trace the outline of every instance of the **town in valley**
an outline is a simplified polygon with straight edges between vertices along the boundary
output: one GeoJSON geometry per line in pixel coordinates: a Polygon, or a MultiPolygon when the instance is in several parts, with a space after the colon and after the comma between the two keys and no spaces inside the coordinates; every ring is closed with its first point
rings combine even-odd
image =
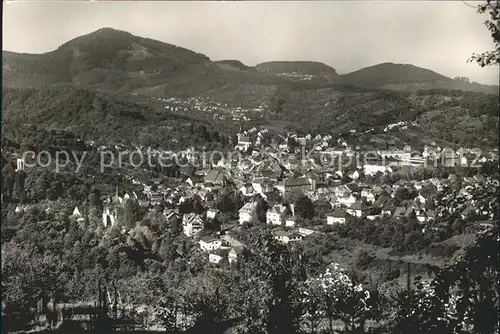
{"type": "MultiPolygon", "coordinates": [[[[498,86],[479,84],[461,76],[451,78],[418,66],[386,62],[344,74],[319,61],[268,61],[251,67],[238,60],[212,60],[204,54],[113,28],[102,28],[64,42],[47,54],[3,51],[2,143],[2,333],[50,332],[73,333],[81,332],[256,333],[412,333],[494,333],[498,331],[498,162],[498,86]]],[[[488,0],[486,10],[496,10],[498,23],[498,5],[488,0]]]]}

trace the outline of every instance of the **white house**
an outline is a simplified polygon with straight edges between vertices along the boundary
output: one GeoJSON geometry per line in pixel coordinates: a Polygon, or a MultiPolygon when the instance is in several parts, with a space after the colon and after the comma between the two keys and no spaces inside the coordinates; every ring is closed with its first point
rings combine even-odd
{"type": "Polygon", "coordinates": [[[202,238],[201,236],[199,243],[201,250],[208,251],[212,251],[220,249],[225,249],[229,248],[227,243],[220,239],[210,236],[203,236],[202,238]]]}
{"type": "Polygon", "coordinates": [[[223,257],[217,254],[210,253],[209,256],[209,261],[210,263],[219,264],[223,258],[223,257]]]}
{"type": "Polygon", "coordinates": [[[358,171],[356,169],[353,173],[349,174],[349,177],[354,180],[355,180],[359,179],[360,175],[358,171]]]}
{"type": "Polygon", "coordinates": [[[417,201],[422,204],[426,204],[426,198],[420,194],[414,199],[417,201]]]}
{"type": "Polygon", "coordinates": [[[334,192],[336,196],[341,197],[347,196],[351,194],[352,191],[345,185],[341,185],[336,187],[335,186],[334,192]]]}
{"type": "Polygon", "coordinates": [[[342,197],[338,197],[337,199],[337,203],[342,205],[349,206],[353,204],[357,201],[355,197],[353,195],[349,195],[349,196],[342,197]]]}
{"type": "Polygon", "coordinates": [[[286,231],[280,231],[282,230],[274,232],[275,236],[275,240],[276,239],[281,242],[287,244],[287,243],[301,241],[303,237],[303,236],[297,233],[286,231]]]}
{"type": "Polygon", "coordinates": [[[288,217],[285,221],[285,226],[288,227],[295,227],[296,221],[296,220],[295,216],[291,216],[293,217],[288,217]]]}
{"type": "Polygon", "coordinates": [[[102,217],[103,221],[103,225],[106,227],[114,226],[117,219],[117,211],[108,206],[106,206],[103,211],[102,217]]]}
{"type": "Polygon", "coordinates": [[[188,237],[194,237],[198,235],[204,227],[204,224],[202,219],[198,214],[194,213],[183,214],[183,230],[184,234],[188,237]]]}
{"type": "Polygon", "coordinates": [[[327,225],[344,224],[346,221],[347,215],[345,211],[343,210],[336,210],[332,213],[327,215],[327,225]]]}
{"type": "Polygon", "coordinates": [[[285,219],[286,210],[285,206],[281,204],[277,204],[268,210],[266,214],[266,220],[267,224],[274,225],[282,225],[285,219]]]}
{"type": "Polygon", "coordinates": [[[211,208],[207,210],[206,215],[207,219],[215,219],[218,215],[220,212],[219,210],[214,208],[211,208]]]}
{"type": "Polygon", "coordinates": [[[83,221],[84,219],[79,209],[77,208],[79,207],[75,207],[73,211],[72,216],[76,218],[78,222],[79,221],[83,221]]]}
{"type": "Polygon", "coordinates": [[[364,209],[365,209],[363,204],[361,204],[363,203],[358,201],[350,205],[346,211],[350,214],[357,217],[361,217],[363,214],[364,209]]]}
{"type": "Polygon", "coordinates": [[[254,189],[252,184],[243,184],[239,189],[240,192],[245,196],[250,197],[248,196],[253,196],[255,193],[254,189]]]}
{"type": "Polygon", "coordinates": [[[371,176],[375,175],[379,172],[384,173],[392,173],[393,169],[389,166],[384,165],[380,164],[364,164],[363,166],[364,174],[367,175],[371,175],[371,176]]]}
{"type": "Polygon", "coordinates": [[[79,209],[77,208],[79,207],[75,207],[72,214],[73,216],[80,217],[82,216],[79,209]]]}
{"type": "Polygon", "coordinates": [[[236,146],[235,145],[235,150],[242,151],[247,151],[250,147],[252,144],[249,136],[246,136],[241,134],[237,134],[238,140],[238,142],[236,146]]]}
{"type": "Polygon", "coordinates": [[[365,189],[361,192],[361,196],[365,198],[367,202],[373,203],[374,201],[375,203],[375,195],[370,191],[372,190],[365,190],[365,189]]]}
{"type": "Polygon", "coordinates": [[[251,222],[255,214],[255,211],[257,203],[255,202],[249,202],[244,205],[239,211],[239,224],[243,224],[247,222],[251,222]]]}

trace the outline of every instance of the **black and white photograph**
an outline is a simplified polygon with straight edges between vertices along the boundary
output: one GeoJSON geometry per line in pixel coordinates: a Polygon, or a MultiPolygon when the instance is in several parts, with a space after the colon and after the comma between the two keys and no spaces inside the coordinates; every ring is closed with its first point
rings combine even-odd
{"type": "Polygon", "coordinates": [[[500,0],[414,1],[119,1],[81,1],[17,0],[2,3],[1,230],[1,333],[20,334],[149,333],[186,334],[499,334],[499,214],[500,0]]]}

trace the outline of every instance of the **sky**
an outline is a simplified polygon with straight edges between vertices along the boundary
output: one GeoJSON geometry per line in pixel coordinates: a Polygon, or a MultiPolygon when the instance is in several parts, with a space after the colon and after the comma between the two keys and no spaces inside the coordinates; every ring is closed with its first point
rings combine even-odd
{"type": "Polygon", "coordinates": [[[499,84],[498,67],[480,68],[476,63],[465,63],[472,53],[494,49],[491,37],[483,23],[489,17],[475,13],[474,2],[448,1],[359,1],[235,1],[197,2],[183,1],[161,2],[132,1],[128,2],[76,1],[29,1],[20,0],[3,5],[3,50],[28,53],[41,53],[51,51],[70,39],[107,27],[124,30],[138,36],[147,37],[187,48],[206,55],[213,60],[236,59],[250,66],[266,61],[293,60],[320,61],[336,69],[341,74],[384,62],[411,64],[429,69],[450,77],[459,76],[469,77],[473,81],[485,84],[499,84]]]}

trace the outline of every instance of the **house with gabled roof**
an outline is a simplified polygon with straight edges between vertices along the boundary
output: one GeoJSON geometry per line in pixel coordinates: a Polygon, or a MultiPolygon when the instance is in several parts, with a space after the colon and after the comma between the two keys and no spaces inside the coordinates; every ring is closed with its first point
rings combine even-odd
{"type": "Polygon", "coordinates": [[[435,212],[431,210],[427,211],[423,211],[418,214],[417,215],[417,220],[422,223],[426,223],[435,220],[435,212]]]}
{"type": "Polygon", "coordinates": [[[288,227],[295,227],[297,219],[297,217],[295,216],[291,216],[285,219],[285,226],[288,227]]]}
{"type": "Polygon", "coordinates": [[[173,219],[178,218],[176,219],[180,219],[180,215],[177,209],[164,209],[163,211],[163,215],[167,221],[168,222],[169,222],[173,219]]]}
{"type": "Polygon", "coordinates": [[[204,227],[204,223],[203,220],[200,215],[199,215],[195,213],[188,213],[183,215],[183,230],[184,234],[188,237],[195,237],[202,231],[204,227]]]}
{"type": "Polygon", "coordinates": [[[326,217],[327,225],[331,225],[342,224],[346,223],[346,222],[348,215],[345,210],[338,209],[333,212],[327,215],[326,217]]]}
{"type": "Polygon", "coordinates": [[[185,182],[191,186],[192,187],[194,187],[203,184],[205,178],[199,175],[192,175],[187,177],[186,178],[184,182],[185,182]]]}
{"type": "Polygon", "coordinates": [[[247,197],[255,195],[255,192],[253,187],[251,183],[243,183],[238,189],[243,195],[247,197]]]}
{"type": "Polygon", "coordinates": [[[205,176],[204,181],[207,184],[217,185],[221,186],[225,186],[227,178],[223,171],[220,169],[211,169],[208,174],[205,176]]]}
{"type": "Polygon", "coordinates": [[[360,186],[356,183],[353,182],[345,184],[345,186],[349,189],[351,193],[359,193],[361,189],[360,190],[360,186]]]}
{"type": "Polygon", "coordinates": [[[216,264],[218,265],[224,263],[224,262],[228,255],[229,251],[226,249],[218,249],[220,250],[213,251],[209,253],[209,255],[208,259],[210,263],[216,264]]]}
{"type": "Polygon", "coordinates": [[[277,230],[272,232],[274,233],[275,239],[285,244],[289,244],[288,243],[301,241],[304,237],[299,233],[282,230],[277,230]]]}
{"type": "Polygon", "coordinates": [[[381,214],[384,215],[388,215],[388,216],[392,215],[393,209],[393,208],[388,202],[381,207],[381,214]]]}
{"type": "Polygon", "coordinates": [[[459,155],[453,150],[444,148],[440,155],[440,159],[441,165],[445,166],[446,167],[453,167],[461,163],[461,161],[459,155]]]}
{"type": "Polygon", "coordinates": [[[360,201],[356,201],[356,202],[351,204],[346,210],[346,212],[353,216],[358,217],[362,217],[365,213],[368,208],[360,201]]]}
{"type": "Polygon", "coordinates": [[[392,173],[393,169],[389,166],[387,164],[375,163],[371,163],[367,164],[363,164],[363,170],[365,175],[370,175],[372,176],[378,174],[376,173],[381,173],[383,174],[388,173],[392,173]]]}
{"type": "Polygon", "coordinates": [[[374,203],[376,199],[374,194],[373,194],[371,190],[368,190],[364,189],[361,193],[361,197],[365,198],[366,201],[370,203],[374,203]]]}
{"type": "Polygon", "coordinates": [[[405,211],[404,217],[409,218],[416,216],[416,210],[412,207],[410,206],[406,208],[406,213],[405,211]]]}
{"type": "Polygon", "coordinates": [[[340,197],[337,198],[336,203],[337,204],[348,206],[352,205],[353,204],[357,202],[358,200],[354,195],[350,194],[348,196],[340,197]]]}
{"type": "Polygon", "coordinates": [[[72,215],[76,217],[81,217],[82,215],[79,209],[77,208],[79,207],[75,207],[73,211],[72,215]]]}
{"type": "Polygon", "coordinates": [[[209,219],[216,219],[220,213],[221,213],[219,209],[213,208],[209,208],[206,213],[206,218],[209,219]]]}
{"type": "Polygon", "coordinates": [[[276,204],[267,211],[266,216],[266,220],[267,224],[274,225],[281,225],[284,223],[286,216],[287,210],[286,206],[285,206],[281,204],[276,204]]]}
{"type": "Polygon", "coordinates": [[[231,246],[227,241],[211,236],[204,236],[200,238],[199,243],[201,250],[210,252],[213,251],[221,249],[227,249],[231,248],[231,246]]]}
{"type": "Polygon", "coordinates": [[[240,151],[246,152],[251,146],[252,144],[250,137],[247,135],[242,134],[238,133],[237,135],[238,141],[237,145],[235,146],[235,150],[240,151]]]}
{"type": "Polygon", "coordinates": [[[75,207],[72,214],[72,217],[75,217],[77,221],[84,221],[85,219],[78,208],[79,207],[75,207]]]}
{"type": "Polygon", "coordinates": [[[341,197],[347,196],[351,194],[353,192],[344,184],[336,187],[335,187],[334,191],[336,196],[341,197]]]}
{"type": "Polygon", "coordinates": [[[301,178],[288,178],[276,184],[275,188],[279,190],[283,195],[286,195],[293,192],[297,190],[309,191],[310,190],[314,191],[314,185],[309,178],[303,177],[299,177],[301,178]]]}
{"type": "Polygon", "coordinates": [[[220,248],[222,244],[222,240],[212,236],[205,236],[201,237],[199,241],[200,249],[204,251],[211,251],[216,250],[220,248]]]}
{"type": "Polygon", "coordinates": [[[251,222],[255,214],[255,210],[256,208],[257,202],[247,202],[239,211],[239,223],[242,224],[249,222],[251,222]]]}

